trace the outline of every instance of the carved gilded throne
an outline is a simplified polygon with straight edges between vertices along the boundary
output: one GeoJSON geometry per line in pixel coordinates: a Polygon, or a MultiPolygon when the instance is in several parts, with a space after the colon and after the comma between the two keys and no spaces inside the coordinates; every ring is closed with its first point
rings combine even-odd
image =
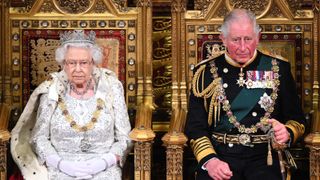
{"type": "MultiPolygon", "coordinates": [[[[296,160],[304,163],[302,168],[309,167],[308,162],[310,159],[310,179],[319,179],[319,133],[320,129],[319,122],[319,109],[318,104],[319,100],[318,67],[318,58],[319,1],[310,2],[285,0],[275,1],[276,0],[253,1],[242,1],[220,0],[212,1],[194,0],[194,10],[186,10],[186,0],[174,0],[171,4],[172,29],[179,29],[179,31],[172,31],[172,63],[173,69],[176,68],[172,77],[173,86],[172,103],[173,112],[178,111],[172,117],[169,132],[164,136],[163,140],[167,148],[167,179],[188,179],[193,174],[185,170],[181,164],[185,141],[183,130],[185,119],[184,113],[187,102],[186,99],[192,77],[192,71],[196,64],[204,59],[216,56],[225,50],[219,38],[221,24],[225,15],[234,8],[244,8],[249,9],[255,13],[262,30],[261,44],[258,49],[277,55],[284,57],[290,61],[292,68],[293,75],[297,83],[297,89],[301,97],[303,109],[308,122],[305,143],[302,138],[299,144],[291,149],[292,154],[296,160]],[[310,148],[310,157],[306,151],[305,146],[310,148]],[[177,171],[173,172],[168,166],[177,171]]],[[[184,165],[193,163],[183,162],[184,165]]],[[[302,177],[308,177],[307,173],[302,177]]],[[[190,169],[187,165],[184,168],[190,169]]]]}
{"type": "MultiPolygon", "coordinates": [[[[9,137],[8,123],[14,125],[35,87],[48,77],[49,73],[60,70],[54,59],[54,50],[59,44],[59,33],[66,30],[77,29],[92,30],[96,32],[98,45],[100,44],[104,53],[104,60],[101,66],[106,67],[114,71],[118,76],[124,87],[127,106],[132,126],[134,127],[135,121],[135,111],[140,104],[144,107],[150,107],[147,102],[152,102],[152,93],[146,93],[146,91],[150,92],[151,76],[147,71],[151,69],[147,59],[151,56],[147,52],[151,48],[148,37],[148,21],[144,21],[145,15],[151,12],[148,1],[137,2],[137,7],[128,7],[126,1],[102,0],[72,1],[48,0],[29,0],[25,1],[1,1],[1,43],[7,46],[1,46],[1,98],[1,102],[4,102],[10,106],[1,106],[1,142],[1,162],[0,167],[1,179],[6,179],[7,167],[7,148],[9,137]],[[2,116],[8,111],[12,109],[11,118],[2,116]]],[[[130,172],[124,173],[124,178],[128,180],[130,172]]],[[[141,121],[137,121],[140,125],[143,120],[150,122],[152,121],[145,118],[141,121]]],[[[142,115],[139,111],[137,118],[138,120],[142,115]]],[[[148,126],[144,124],[143,127],[147,128],[148,126]]],[[[128,157],[133,159],[132,154],[128,157]]],[[[140,141],[139,137],[135,140],[140,141]]]]}

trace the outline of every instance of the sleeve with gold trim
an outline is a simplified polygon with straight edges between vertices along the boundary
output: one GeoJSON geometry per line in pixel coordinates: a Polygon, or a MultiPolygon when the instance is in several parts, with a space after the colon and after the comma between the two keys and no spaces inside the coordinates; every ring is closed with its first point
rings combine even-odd
{"type": "MultiPolygon", "coordinates": [[[[198,162],[198,167],[200,167],[208,160],[214,157],[217,157],[216,153],[212,145],[210,138],[210,127],[208,123],[208,112],[205,101],[203,97],[196,97],[191,89],[189,99],[189,104],[186,125],[185,132],[189,140],[190,146],[198,162]]],[[[198,82],[201,82],[196,85],[199,90],[203,89],[209,85],[211,81],[210,66],[206,61],[206,63],[202,63],[198,66],[196,66],[195,73],[198,69],[202,69],[202,72],[199,72],[198,82]]]]}
{"type": "Polygon", "coordinates": [[[296,84],[291,72],[290,63],[280,60],[279,65],[279,73],[280,77],[279,78],[280,82],[279,91],[279,97],[280,103],[275,107],[275,111],[280,111],[279,116],[274,118],[284,123],[287,128],[290,134],[291,140],[291,144],[295,143],[301,137],[302,137],[305,131],[305,119],[304,114],[301,107],[300,98],[299,100],[296,84]]]}

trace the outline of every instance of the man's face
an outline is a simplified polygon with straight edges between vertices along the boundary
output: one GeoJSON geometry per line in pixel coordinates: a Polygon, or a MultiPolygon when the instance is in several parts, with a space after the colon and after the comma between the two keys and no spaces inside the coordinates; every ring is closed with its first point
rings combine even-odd
{"type": "Polygon", "coordinates": [[[220,37],[227,49],[229,56],[234,60],[239,63],[245,63],[253,57],[255,50],[257,47],[259,42],[259,38],[260,34],[257,35],[254,31],[254,28],[252,23],[248,20],[241,20],[239,21],[234,21],[230,22],[227,36],[222,35],[221,33],[220,37]]]}
{"type": "Polygon", "coordinates": [[[71,82],[77,85],[84,85],[91,77],[91,76],[93,69],[93,61],[90,53],[88,49],[75,47],[69,47],[67,51],[65,57],[65,62],[64,69],[70,82],[71,82]]]}

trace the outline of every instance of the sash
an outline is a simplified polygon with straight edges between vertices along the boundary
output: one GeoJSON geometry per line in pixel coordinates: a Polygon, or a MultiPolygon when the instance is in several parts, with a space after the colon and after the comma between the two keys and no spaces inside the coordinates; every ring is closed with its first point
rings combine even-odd
{"type": "MultiPolygon", "coordinates": [[[[250,112],[260,99],[260,97],[264,94],[265,90],[266,89],[260,88],[249,89],[247,88],[243,88],[232,102],[231,104],[231,108],[234,115],[237,119],[238,123],[239,122],[250,112]]],[[[220,121],[215,128],[215,132],[223,132],[232,128],[233,128],[233,124],[230,123],[228,117],[225,113],[225,115],[221,117],[220,121]]],[[[257,65],[257,70],[270,70],[272,66],[270,65],[272,65],[270,61],[267,57],[262,55],[258,67],[257,65]]]]}

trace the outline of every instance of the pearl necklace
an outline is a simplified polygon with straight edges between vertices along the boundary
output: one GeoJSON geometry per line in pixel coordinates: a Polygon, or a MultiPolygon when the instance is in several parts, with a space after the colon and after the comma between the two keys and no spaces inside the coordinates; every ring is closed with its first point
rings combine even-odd
{"type": "MultiPolygon", "coordinates": [[[[229,101],[226,96],[225,91],[222,85],[222,83],[219,83],[218,88],[219,89],[218,94],[215,99],[221,104],[222,104],[222,108],[226,113],[229,119],[229,122],[235,126],[233,127],[236,127],[240,133],[244,133],[248,134],[252,133],[256,133],[258,129],[260,129],[265,132],[270,129],[270,125],[268,123],[268,118],[269,120],[271,114],[274,110],[274,108],[275,102],[278,96],[277,94],[278,90],[278,86],[280,85],[279,76],[279,67],[277,61],[274,59],[272,59],[272,70],[274,74],[274,78],[273,82],[274,82],[273,90],[270,96],[272,100],[268,106],[268,107],[263,117],[260,118],[260,122],[257,123],[248,128],[238,122],[238,121],[235,115],[233,115],[229,101]]],[[[211,65],[211,71],[213,75],[214,79],[218,77],[217,70],[218,68],[216,67],[214,62],[212,62],[211,65]]]]}

